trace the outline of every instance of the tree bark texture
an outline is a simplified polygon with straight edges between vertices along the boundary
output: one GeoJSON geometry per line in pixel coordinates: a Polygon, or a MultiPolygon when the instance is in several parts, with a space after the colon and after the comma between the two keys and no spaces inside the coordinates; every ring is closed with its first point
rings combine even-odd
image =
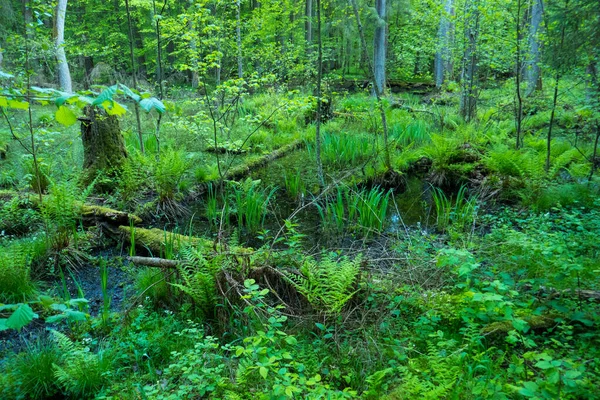
{"type": "Polygon", "coordinates": [[[444,83],[452,74],[452,56],[451,49],[453,28],[453,24],[451,18],[454,14],[454,9],[453,0],[445,0],[444,7],[442,14],[438,31],[438,48],[435,57],[434,66],[435,84],[437,89],[441,88],[444,83]]]}
{"type": "Polygon", "coordinates": [[[60,89],[71,94],[72,91],[72,83],[68,64],[64,47],[64,31],[67,6],[67,0],[58,0],[55,11],[54,26],[54,41],[57,63],[57,72],[60,89]]]}
{"type": "Polygon", "coordinates": [[[530,13],[531,15],[529,29],[529,50],[526,74],[527,83],[526,96],[531,96],[534,92],[542,90],[542,82],[540,65],[541,57],[541,44],[540,35],[543,13],[543,9],[542,0],[532,0],[532,3],[530,13]]]}
{"type": "Polygon", "coordinates": [[[91,183],[98,175],[101,171],[110,177],[118,174],[127,158],[127,154],[123,137],[121,133],[118,120],[116,116],[107,114],[104,110],[94,107],[89,106],[84,109],[85,117],[81,118],[81,132],[84,151],[84,175],[82,181],[85,185],[91,183]]]}
{"type": "Polygon", "coordinates": [[[387,0],[376,0],[376,10],[378,17],[377,25],[375,29],[374,38],[374,67],[375,83],[380,94],[383,94],[385,90],[386,80],[385,66],[386,62],[387,14],[387,0]]]}
{"type": "Polygon", "coordinates": [[[465,47],[461,80],[462,84],[461,106],[460,109],[461,116],[468,122],[476,117],[478,92],[477,81],[477,47],[479,31],[479,0],[469,0],[465,6],[465,47]]]}

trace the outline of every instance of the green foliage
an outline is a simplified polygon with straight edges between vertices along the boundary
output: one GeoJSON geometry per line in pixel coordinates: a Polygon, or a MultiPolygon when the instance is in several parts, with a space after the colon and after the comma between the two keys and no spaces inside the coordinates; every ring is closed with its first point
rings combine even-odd
{"type": "Polygon", "coordinates": [[[304,197],[306,193],[306,189],[304,181],[302,177],[301,171],[297,171],[296,173],[292,173],[286,174],[284,178],[286,190],[290,197],[297,199],[304,197]]]}
{"type": "Polygon", "coordinates": [[[263,226],[268,210],[269,204],[275,193],[276,188],[260,188],[260,181],[252,181],[249,177],[246,181],[239,183],[232,183],[231,185],[235,202],[235,209],[237,216],[238,224],[240,228],[245,228],[250,232],[255,233],[263,226]]]}
{"type": "Polygon", "coordinates": [[[5,398],[17,398],[22,396],[36,399],[41,398],[50,398],[60,393],[54,373],[54,366],[61,362],[61,353],[53,341],[46,339],[39,339],[34,342],[26,342],[26,346],[24,350],[10,358],[2,369],[2,378],[0,378],[0,394],[5,398]]]}
{"type": "Polygon", "coordinates": [[[44,240],[28,240],[14,241],[4,245],[0,245],[0,302],[7,303],[18,301],[28,300],[35,291],[35,285],[32,281],[31,274],[31,270],[32,262],[45,252],[44,240]]]}
{"type": "Polygon", "coordinates": [[[103,386],[109,382],[109,375],[113,360],[110,354],[106,351],[101,349],[97,353],[93,353],[88,349],[72,341],[65,335],[57,331],[52,331],[53,336],[62,355],[62,359],[60,363],[54,364],[54,374],[58,383],[65,393],[76,398],[85,398],[93,396],[98,393],[103,386]]]}
{"type": "Polygon", "coordinates": [[[299,273],[287,272],[286,277],[294,286],[309,302],[317,310],[326,313],[336,314],[340,312],[346,304],[357,292],[357,283],[362,257],[359,256],[351,260],[346,257],[339,258],[336,254],[323,254],[319,261],[309,258],[305,259],[299,269],[299,273]]]}
{"type": "Polygon", "coordinates": [[[32,209],[33,205],[29,199],[25,198],[14,197],[8,201],[4,202],[0,208],[0,233],[4,232],[4,235],[20,235],[34,231],[41,221],[39,213],[32,209]]]}
{"type": "MultiPolygon", "coordinates": [[[[338,134],[324,134],[322,138],[321,151],[322,162],[328,166],[339,168],[355,167],[375,158],[375,154],[373,150],[375,139],[369,135],[352,133],[342,133],[338,134]]],[[[309,153],[314,154],[314,145],[309,145],[309,153]]]]}
{"type": "Polygon", "coordinates": [[[364,189],[351,195],[348,206],[350,219],[357,216],[358,229],[368,236],[375,233],[382,233],[386,225],[388,208],[391,191],[386,192],[378,187],[370,189],[364,189]]]}
{"type": "Polygon", "coordinates": [[[135,288],[139,294],[149,298],[154,305],[165,304],[169,301],[169,291],[167,282],[165,280],[165,273],[155,268],[144,268],[137,272],[135,279],[135,288]]]}
{"type": "Polygon", "coordinates": [[[155,164],[154,173],[154,178],[157,192],[158,192],[159,201],[163,202],[168,201],[175,200],[181,189],[185,176],[189,169],[189,163],[184,152],[177,150],[167,149],[161,152],[160,160],[155,164]]]}
{"type": "Polygon", "coordinates": [[[443,232],[451,227],[454,231],[462,232],[472,228],[476,217],[478,208],[477,203],[477,196],[472,196],[468,197],[467,192],[467,187],[462,185],[454,198],[448,198],[444,192],[439,188],[432,187],[432,196],[436,214],[436,224],[439,230],[443,232]]]}
{"type": "Polygon", "coordinates": [[[190,297],[195,305],[204,317],[209,318],[214,315],[214,310],[217,299],[217,288],[216,279],[221,267],[216,260],[207,261],[200,250],[191,247],[182,249],[181,253],[184,259],[184,263],[178,266],[182,282],[181,284],[177,283],[172,284],[190,297]]]}

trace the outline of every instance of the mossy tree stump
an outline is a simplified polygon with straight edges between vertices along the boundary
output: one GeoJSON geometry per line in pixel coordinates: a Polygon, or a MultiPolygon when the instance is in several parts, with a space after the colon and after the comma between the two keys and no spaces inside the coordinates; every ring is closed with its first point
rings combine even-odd
{"type": "MultiPolygon", "coordinates": [[[[82,139],[84,151],[84,157],[82,183],[88,185],[102,172],[105,177],[112,178],[118,176],[127,157],[127,153],[117,117],[114,115],[109,115],[103,110],[94,106],[89,106],[84,109],[84,116],[80,118],[82,139]]],[[[109,191],[114,185],[98,183],[97,187],[103,191],[109,191]]]]}

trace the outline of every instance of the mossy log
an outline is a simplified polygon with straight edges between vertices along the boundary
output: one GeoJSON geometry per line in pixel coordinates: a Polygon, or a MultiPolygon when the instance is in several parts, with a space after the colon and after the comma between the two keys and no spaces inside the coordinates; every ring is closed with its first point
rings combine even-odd
{"type": "Polygon", "coordinates": [[[288,154],[305,146],[305,140],[297,140],[289,144],[281,147],[268,154],[231,168],[227,171],[224,177],[225,180],[236,180],[244,177],[250,173],[251,171],[264,166],[273,161],[283,157],[288,154]]]}
{"type": "Polygon", "coordinates": [[[134,234],[132,235],[131,227],[127,226],[119,226],[118,230],[122,235],[125,242],[131,244],[132,238],[134,239],[136,248],[144,250],[149,250],[152,254],[157,255],[164,253],[166,246],[171,246],[174,253],[178,252],[182,245],[190,245],[203,247],[208,249],[212,246],[212,242],[207,239],[183,235],[155,228],[150,229],[142,228],[134,228],[134,234]]]}
{"type": "Polygon", "coordinates": [[[133,223],[135,225],[140,224],[143,220],[136,215],[116,210],[106,207],[94,205],[83,205],[81,209],[81,213],[84,225],[88,225],[92,223],[100,223],[112,225],[116,227],[121,225],[133,223]]]}
{"type": "MultiPolygon", "coordinates": [[[[522,319],[527,322],[531,330],[546,330],[558,324],[555,320],[558,316],[556,315],[531,315],[523,318],[522,319]]],[[[506,334],[514,329],[512,321],[498,321],[490,324],[482,328],[482,334],[506,334]]]]}
{"type": "Polygon", "coordinates": [[[173,269],[177,267],[180,263],[180,261],[153,257],[130,256],[126,258],[129,262],[135,265],[159,268],[173,269]]]}

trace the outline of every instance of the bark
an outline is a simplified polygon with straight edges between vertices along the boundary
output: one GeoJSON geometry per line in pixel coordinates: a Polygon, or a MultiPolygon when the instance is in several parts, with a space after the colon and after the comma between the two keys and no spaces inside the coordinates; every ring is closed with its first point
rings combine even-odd
{"type": "MultiPolygon", "coordinates": [[[[123,137],[121,133],[117,117],[113,115],[107,115],[105,111],[95,107],[88,106],[84,110],[85,117],[80,118],[81,124],[81,134],[84,151],[84,161],[83,165],[84,171],[82,181],[85,185],[91,183],[98,175],[102,171],[107,177],[118,175],[122,166],[126,160],[127,156],[123,137]]],[[[102,189],[111,189],[107,187],[102,189]]]]}
{"type": "Polygon", "coordinates": [[[453,26],[450,17],[453,16],[454,12],[453,0],[445,0],[444,9],[441,18],[438,34],[438,49],[435,55],[434,67],[435,83],[437,89],[439,90],[452,73],[452,58],[450,46],[451,47],[453,26]]]}
{"type": "Polygon", "coordinates": [[[3,50],[1,46],[0,47],[0,72],[2,69],[2,65],[4,58],[3,54],[3,50]]]}
{"type": "Polygon", "coordinates": [[[310,52],[312,45],[312,15],[313,13],[312,8],[313,0],[306,0],[305,11],[305,38],[307,45],[307,51],[310,52]]]}
{"type": "Polygon", "coordinates": [[[131,256],[126,258],[129,262],[135,265],[138,265],[150,267],[172,269],[177,268],[181,261],[152,257],[131,256]]]}
{"type": "Polygon", "coordinates": [[[318,47],[317,68],[317,79],[316,98],[317,102],[316,113],[316,128],[315,143],[316,155],[317,171],[319,182],[321,189],[325,186],[323,167],[321,159],[321,128],[322,86],[323,52],[322,54],[321,7],[321,0],[316,0],[317,10],[317,43],[318,47]]]}
{"type": "MultiPolygon", "coordinates": [[[[376,96],[379,110],[382,124],[384,144],[384,161],[388,171],[393,171],[389,154],[388,133],[387,119],[382,101],[381,100],[381,93],[376,83],[375,70],[369,58],[367,58],[368,68],[375,95],[376,96]]],[[[366,41],[363,26],[360,17],[356,0],[349,0],[350,4],[351,4],[356,21],[359,33],[363,54],[366,54],[366,41]]]]}
{"type": "Polygon", "coordinates": [[[523,114],[523,103],[521,87],[521,16],[522,0],[517,0],[516,36],[516,55],[515,70],[516,92],[517,101],[516,110],[516,149],[519,149],[521,142],[522,118],[523,114]]]}
{"type": "Polygon", "coordinates": [[[532,3],[530,11],[531,16],[529,28],[529,37],[528,39],[529,51],[526,74],[527,85],[526,96],[531,96],[534,92],[542,90],[542,81],[540,65],[541,57],[541,48],[540,31],[542,20],[543,7],[542,0],[532,0],[532,3]]]}
{"type": "Polygon", "coordinates": [[[236,36],[237,54],[238,74],[238,78],[243,78],[243,64],[242,49],[241,26],[241,0],[237,0],[236,17],[236,36]]]}
{"type": "Polygon", "coordinates": [[[64,30],[67,6],[67,0],[58,0],[55,11],[54,26],[54,40],[57,62],[57,72],[59,83],[59,87],[64,91],[70,93],[72,92],[72,83],[68,64],[64,47],[64,30]]]}
{"type": "Polygon", "coordinates": [[[462,91],[460,109],[461,116],[468,122],[476,117],[478,92],[477,83],[477,47],[479,31],[479,19],[480,15],[478,10],[479,0],[469,0],[465,5],[465,16],[466,20],[465,33],[465,48],[461,78],[462,86],[462,91]]]}
{"type": "MultiPolygon", "coordinates": [[[[135,39],[134,37],[132,24],[131,15],[129,4],[129,0],[125,0],[127,19],[128,23],[129,43],[130,59],[132,71],[132,77],[133,87],[136,91],[138,89],[137,78],[137,71],[135,62],[134,47],[134,43],[135,39]]],[[[140,113],[138,102],[134,102],[134,107],[136,118],[136,123],[141,154],[145,153],[143,137],[141,126],[140,113]]]]}
{"type": "Polygon", "coordinates": [[[385,90],[386,80],[386,76],[385,65],[386,61],[387,17],[387,0],[376,0],[376,10],[378,17],[377,25],[375,29],[374,38],[374,72],[375,84],[380,94],[383,94],[385,90]]]}

